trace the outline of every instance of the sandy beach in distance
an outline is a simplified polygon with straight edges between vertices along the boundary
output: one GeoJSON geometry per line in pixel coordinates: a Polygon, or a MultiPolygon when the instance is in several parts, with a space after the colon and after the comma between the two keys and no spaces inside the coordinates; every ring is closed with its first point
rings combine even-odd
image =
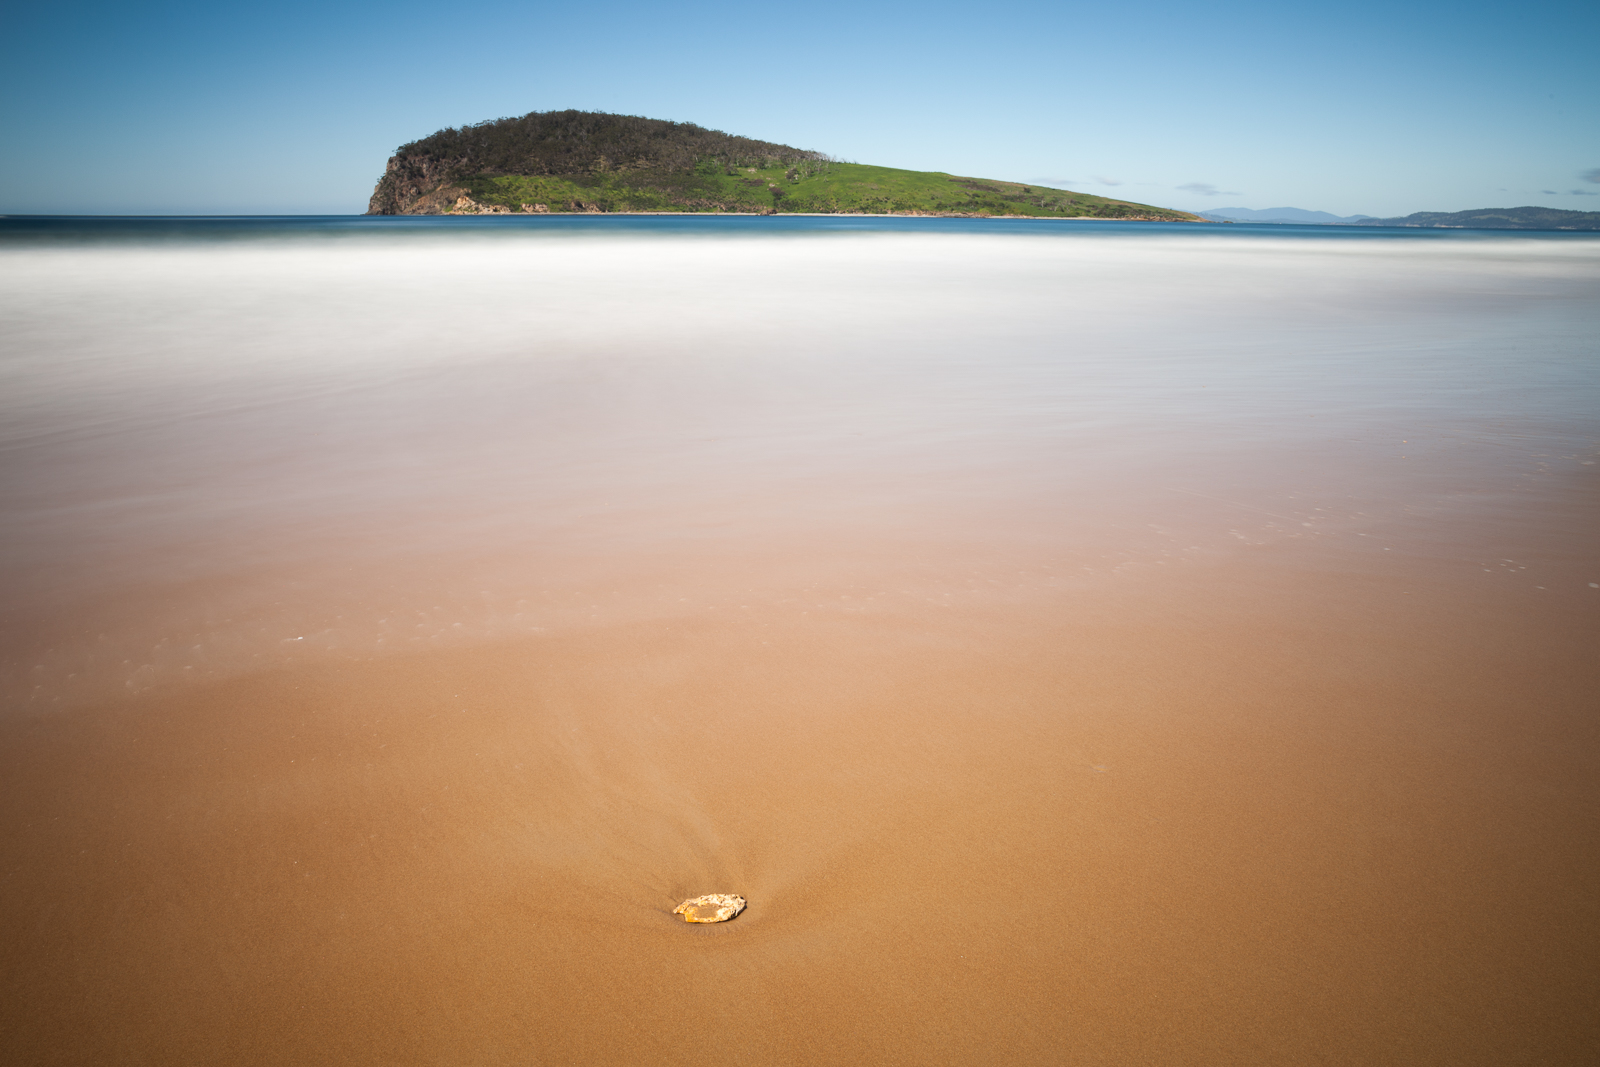
{"type": "Polygon", "coordinates": [[[0,250],[0,310],[23,358],[4,367],[5,608],[0,613],[0,1047],[27,1064],[1438,1064],[1582,1064],[1598,1054],[1600,687],[1595,313],[1600,244],[1556,241],[1248,241],[1211,226],[1188,236],[405,236],[0,250]],[[705,893],[740,893],[749,907],[730,923],[687,925],[672,908],[705,893]]]}

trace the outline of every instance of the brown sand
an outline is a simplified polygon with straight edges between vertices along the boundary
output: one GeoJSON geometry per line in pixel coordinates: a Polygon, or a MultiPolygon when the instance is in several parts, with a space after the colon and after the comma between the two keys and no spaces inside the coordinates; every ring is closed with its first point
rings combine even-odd
{"type": "MultiPolygon", "coordinates": [[[[1057,381],[1071,354],[982,360],[890,368],[863,357],[796,372],[740,364],[467,369],[266,407],[66,433],[52,424],[9,448],[5,712],[0,724],[0,1059],[17,1064],[1484,1064],[1580,1064],[1600,1059],[1600,731],[1594,441],[1505,401],[1506,418],[1400,408],[1449,379],[1406,338],[1342,376],[1344,353],[1403,332],[1400,319],[1325,341],[1309,326],[1285,366],[1236,348],[1262,326],[1187,312],[1135,338],[1140,316],[1116,308],[1107,361],[1057,381]],[[749,898],[735,922],[686,925],[671,909],[702,892],[749,898]],[[1100,388],[1137,342],[1159,356],[1173,337],[1198,353],[1100,388]]],[[[1426,273],[1390,250],[1359,266],[1362,330],[1409,278],[1462,297],[1422,338],[1515,288],[1426,273]]],[[[1183,298],[1191,276],[1169,248],[1137,268],[1183,298]]],[[[1519,363],[1466,395],[1525,387],[1519,363]]],[[[1018,244],[978,266],[1010,269],[1018,244]]],[[[1343,329],[1340,305],[1311,326],[1343,329]]]]}
{"type": "Polygon", "coordinates": [[[866,615],[625,626],[516,644],[239,679],[148,704],[5,722],[5,1020],[10,1062],[473,1063],[1580,1063],[1596,1049],[1596,666],[1587,606],[1500,585],[1471,595],[1437,576],[1319,572],[1292,558],[1127,580],[1061,607],[981,611],[958,618],[866,615]],[[735,923],[692,928],[670,915],[675,902],[707,890],[742,892],[751,906],[735,923]]]}

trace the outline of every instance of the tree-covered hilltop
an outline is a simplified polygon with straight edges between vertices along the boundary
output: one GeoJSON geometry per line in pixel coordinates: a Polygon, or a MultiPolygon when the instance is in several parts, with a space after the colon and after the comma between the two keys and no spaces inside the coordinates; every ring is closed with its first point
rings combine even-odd
{"type": "Polygon", "coordinates": [[[397,149],[373,195],[368,214],[524,213],[650,211],[764,213],[855,213],[1124,218],[1202,221],[1189,213],[1051,188],[839,162],[819,152],[730,135],[691,124],[600,113],[561,110],[443,130],[397,149]]]}
{"type": "Polygon", "coordinates": [[[1511,208],[1487,208],[1448,213],[1436,212],[1418,212],[1408,216],[1382,219],[1372,218],[1350,223],[1354,225],[1417,228],[1441,228],[1600,231],[1600,212],[1587,212],[1532,206],[1511,208]]]}

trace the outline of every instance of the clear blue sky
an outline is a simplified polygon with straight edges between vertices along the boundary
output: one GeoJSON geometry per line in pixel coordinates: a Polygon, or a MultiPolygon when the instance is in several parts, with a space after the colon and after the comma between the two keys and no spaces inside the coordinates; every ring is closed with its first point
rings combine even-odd
{"type": "Polygon", "coordinates": [[[444,126],[567,106],[681,120],[884,165],[1062,185],[1182,209],[1289,206],[1373,215],[1531,204],[1600,211],[1600,2],[1348,4],[1015,3],[1010,5],[865,3],[536,4],[491,0],[475,5],[293,1],[273,6],[166,3],[9,4],[0,49],[0,213],[360,213],[392,149],[444,126]]]}

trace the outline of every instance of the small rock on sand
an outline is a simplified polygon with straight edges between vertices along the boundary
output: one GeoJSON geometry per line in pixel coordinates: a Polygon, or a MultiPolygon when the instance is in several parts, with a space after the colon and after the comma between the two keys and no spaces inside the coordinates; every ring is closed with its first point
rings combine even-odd
{"type": "Polygon", "coordinates": [[[708,894],[686,900],[674,909],[674,914],[682,915],[686,922],[697,923],[713,923],[726,921],[738,915],[746,906],[746,900],[742,896],[727,894],[708,894]]]}

